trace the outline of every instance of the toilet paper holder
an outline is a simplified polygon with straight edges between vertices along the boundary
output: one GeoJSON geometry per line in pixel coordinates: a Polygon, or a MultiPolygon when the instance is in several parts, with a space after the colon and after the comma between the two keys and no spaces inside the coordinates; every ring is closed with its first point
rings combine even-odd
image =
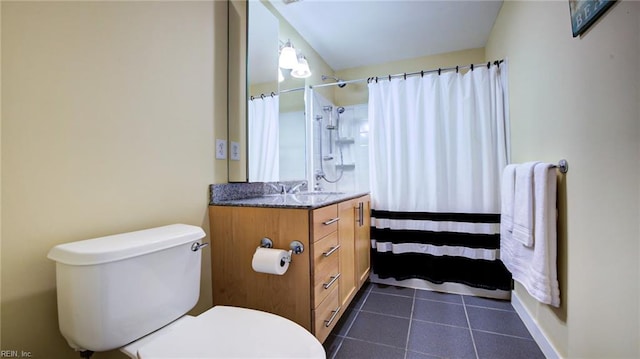
{"type": "MultiPolygon", "coordinates": [[[[293,254],[300,254],[304,252],[304,245],[299,241],[295,240],[291,242],[289,247],[293,254]]],[[[266,237],[265,237],[261,239],[260,243],[260,247],[265,248],[273,248],[273,242],[270,238],[266,237]]]]}

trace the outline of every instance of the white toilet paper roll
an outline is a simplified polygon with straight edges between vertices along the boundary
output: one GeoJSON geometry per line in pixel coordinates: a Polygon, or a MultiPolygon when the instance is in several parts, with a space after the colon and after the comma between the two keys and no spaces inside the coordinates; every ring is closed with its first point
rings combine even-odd
{"type": "Polygon", "coordinates": [[[253,256],[252,265],[253,270],[257,272],[270,274],[283,275],[287,270],[289,266],[290,255],[288,251],[278,249],[258,247],[253,256]]]}

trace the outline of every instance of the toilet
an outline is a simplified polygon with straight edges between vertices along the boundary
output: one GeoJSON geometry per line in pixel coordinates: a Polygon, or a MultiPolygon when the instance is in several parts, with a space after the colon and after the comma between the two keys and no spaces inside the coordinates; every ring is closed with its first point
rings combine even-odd
{"type": "Polygon", "coordinates": [[[185,315],[196,304],[199,294],[202,247],[208,245],[198,242],[206,235],[200,227],[182,224],[174,224],[160,227],[58,245],[50,250],[48,257],[56,262],[56,274],[59,328],[61,333],[71,347],[80,352],[82,357],[89,357],[92,352],[119,349],[129,357],[138,359],[175,358],[325,358],[326,354],[320,342],[303,327],[283,317],[256,310],[226,306],[216,306],[197,316],[185,315]]]}

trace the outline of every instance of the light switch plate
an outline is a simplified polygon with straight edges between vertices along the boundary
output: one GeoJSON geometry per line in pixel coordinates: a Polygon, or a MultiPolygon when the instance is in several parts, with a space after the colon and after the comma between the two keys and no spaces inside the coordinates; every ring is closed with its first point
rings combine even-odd
{"type": "Polygon", "coordinates": [[[216,139],[216,159],[226,159],[226,153],[227,149],[226,140],[220,139],[216,139]]]}
{"type": "Polygon", "coordinates": [[[235,161],[239,161],[240,159],[240,143],[238,142],[232,141],[231,144],[230,155],[230,159],[235,161]]]}

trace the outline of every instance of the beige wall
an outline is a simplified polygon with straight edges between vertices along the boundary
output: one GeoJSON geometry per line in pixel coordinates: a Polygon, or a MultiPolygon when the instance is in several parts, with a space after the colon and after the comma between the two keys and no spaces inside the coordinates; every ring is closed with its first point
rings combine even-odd
{"type": "MultiPolygon", "coordinates": [[[[0,351],[3,347],[2,342],[2,320],[1,309],[2,287],[2,260],[1,262],[2,254],[2,191],[2,160],[1,149],[0,152],[0,351]]],[[[1,44],[2,32],[2,7],[0,3],[0,84],[2,83],[2,73],[1,69],[2,59],[2,48],[1,44]]],[[[0,85],[0,150],[2,143],[2,124],[1,120],[2,106],[2,86],[0,85]]]]}
{"type": "Polygon", "coordinates": [[[581,38],[572,38],[568,5],[566,1],[541,2],[535,1],[505,1],[486,48],[487,58],[508,58],[512,153],[514,162],[537,160],[555,162],[562,158],[568,159],[570,170],[560,183],[559,259],[562,307],[558,310],[536,303],[519,284],[515,291],[562,357],[572,358],[640,358],[639,338],[640,274],[639,270],[640,212],[640,111],[639,107],[640,69],[640,2],[620,1],[581,38]]]}
{"type": "MultiPolygon", "coordinates": [[[[407,73],[455,66],[474,63],[482,63],[486,61],[484,48],[479,48],[440,54],[387,63],[376,65],[365,66],[337,71],[336,76],[341,79],[348,80],[365,79],[374,76],[383,76],[391,74],[407,73]]],[[[360,82],[349,84],[345,88],[332,87],[336,101],[336,105],[344,106],[358,104],[363,104],[368,102],[368,90],[366,82],[360,82]]]]}
{"type": "MultiPolygon", "coordinates": [[[[226,161],[214,161],[214,138],[226,138],[226,2],[2,2],[2,203],[2,291],[1,296],[2,349],[30,351],[37,358],[77,357],[58,333],[55,291],[55,265],[45,255],[56,244],[173,223],[184,223],[202,226],[208,233],[208,184],[226,181],[226,161]]],[[[195,311],[199,312],[211,305],[209,256],[204,255],[201,299],[195,311]]],[[[93,358],[123,357],[114,352],[97,354],[93,358]]]]}

